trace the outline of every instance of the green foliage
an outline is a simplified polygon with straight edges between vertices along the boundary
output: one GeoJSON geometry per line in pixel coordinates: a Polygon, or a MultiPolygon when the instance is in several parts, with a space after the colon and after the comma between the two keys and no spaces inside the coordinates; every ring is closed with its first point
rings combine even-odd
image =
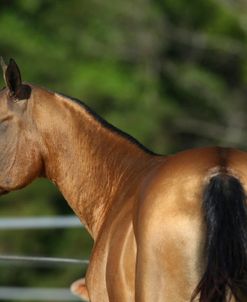
{"type": "MultiPolygon", "coordinates": [[[[246,148],[247,110],[246,94],[247,74],[247,5],[245,1],[207,0],[194,1],[176,0],[105,0],[69,0],[21,0],[0,2],[0,54],[6,58],[14,57],[21,66],[25,80],[81,99],[101,115],[116,126],[131,134],[154,151],[161,153],[169,153],[195,146],[217,144],[246,148]]],[[[79,230],[66,230],[62,231],[36,231],[0,232],[0,253],[12,253],[75,257],[88,257],[92,243],[87,235],[79,230]]],[[[1,216],[47,215],[72,214],[62,197],[53,186],[46,181],[40,180],[29,187],[1,198],[1,216]]],[[[61,271],[21,269],[17,267],[9,269],[3,267],[4,273],[0,275],[0,284],[54,286],[66,286],[75,278],[80,277],[80,271],[71,269],[61,271]]]]}

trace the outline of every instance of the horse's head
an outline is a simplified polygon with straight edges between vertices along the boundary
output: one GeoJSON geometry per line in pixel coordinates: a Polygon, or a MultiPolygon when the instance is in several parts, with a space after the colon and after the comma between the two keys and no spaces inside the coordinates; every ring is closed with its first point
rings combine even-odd
{"type": "Polygon", "coordinates": [[[39,141],[35,129],[35,125],[32,114],[33,103],[32,96],[32,89],[30,85],[24,84],[22,83],[20,71],[17,65],[12,58],[7,66],[1,58],[1,63],[6,87],[0,91],[0,194],[8,192],[25,186],[29,183],[41,173],[42,166],[42,162],[39,150],[39,141]]]}

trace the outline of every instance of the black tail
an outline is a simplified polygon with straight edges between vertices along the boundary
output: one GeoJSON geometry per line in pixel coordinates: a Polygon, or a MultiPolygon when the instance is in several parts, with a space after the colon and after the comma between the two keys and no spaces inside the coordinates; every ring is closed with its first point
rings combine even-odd
{"type": "Polygon", "coordinates": [[[203,205],[203,210],[205,214],[206,231],[205,254],[205,271],[202,278],[197,287],[193,295],[192,301],[198,296],[200,302],[224,302],[229,301],[230,294],[235,297],[236,301],[247,302],[247,215],[246,196],[243,187],[238,179],[233,176],[222,174],[212,177],[204,192],[203,205]]]}

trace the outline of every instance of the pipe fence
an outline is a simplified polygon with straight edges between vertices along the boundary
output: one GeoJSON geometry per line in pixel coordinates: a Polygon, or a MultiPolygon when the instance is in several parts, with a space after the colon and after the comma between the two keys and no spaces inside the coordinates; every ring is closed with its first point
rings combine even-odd
{"type": "Polygon", "coordinates": [[[70,215],[70,216],[47,217],[35,217],[13,218],[0,218],[0,230],[11,230],[32,229],[39,229],[60,228],[66,228],[83,227],[83,226],[78,218],[74,216],[70,215]]]}
{"type": "Polygon", "coordinates": [[[7,301],[62,301],[81,301],[81,300],[70,293],[69,289],[57,288],[30,288],[10,287],[0,287],[0,300],[7,301]]]}
{"type": "MultiPolygon", "coordinates": [[[[59,288],[29,288],[0,286],[0,300],[5,302],[10,301],[68,301],[81,301],[80,299],[72,295],[69,289],[59,288]]],[[[9,230],[38,229],[61,228],[74,228],[83,227],[79,219],[74,216],[60,216],[58,217],[35,217],[13,218],[0,218],[0,230],[8,231],[9,230]]],[[[23,255],[0,255],[0,266],[29,266],[36,267],[54,267],[78,265],[82,266],[88,265],[89,260],[85,259],[62,258],[50,257],[23,256],[23,255]]]]}

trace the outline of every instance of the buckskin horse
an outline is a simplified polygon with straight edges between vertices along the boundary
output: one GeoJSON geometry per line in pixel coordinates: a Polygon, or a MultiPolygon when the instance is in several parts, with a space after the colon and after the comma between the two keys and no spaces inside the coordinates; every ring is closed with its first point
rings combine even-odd
{"type": "Polygon", "coordinates": [[[247,179],[247,153],[236,149],[217,147],[211,147],[188,150],[171,156],[162,156],[152,153],[133,138],[112,126],[95,114],[85,105],[71,98],[22,82],[20,70],[12,58],[8,65],[2,62],[4,77],[6,85],[0,92],[0,194],[6,193],[24,187],[38,177],[46,177],[58,187],[75,213],[85,225],[95,242],[85,280],[79,280],[71,287],[75,292],[88,297],[91,302],[176,302],[195,301],[206,302],[247,301],[247,218],[246,201],[247,179]]]}

